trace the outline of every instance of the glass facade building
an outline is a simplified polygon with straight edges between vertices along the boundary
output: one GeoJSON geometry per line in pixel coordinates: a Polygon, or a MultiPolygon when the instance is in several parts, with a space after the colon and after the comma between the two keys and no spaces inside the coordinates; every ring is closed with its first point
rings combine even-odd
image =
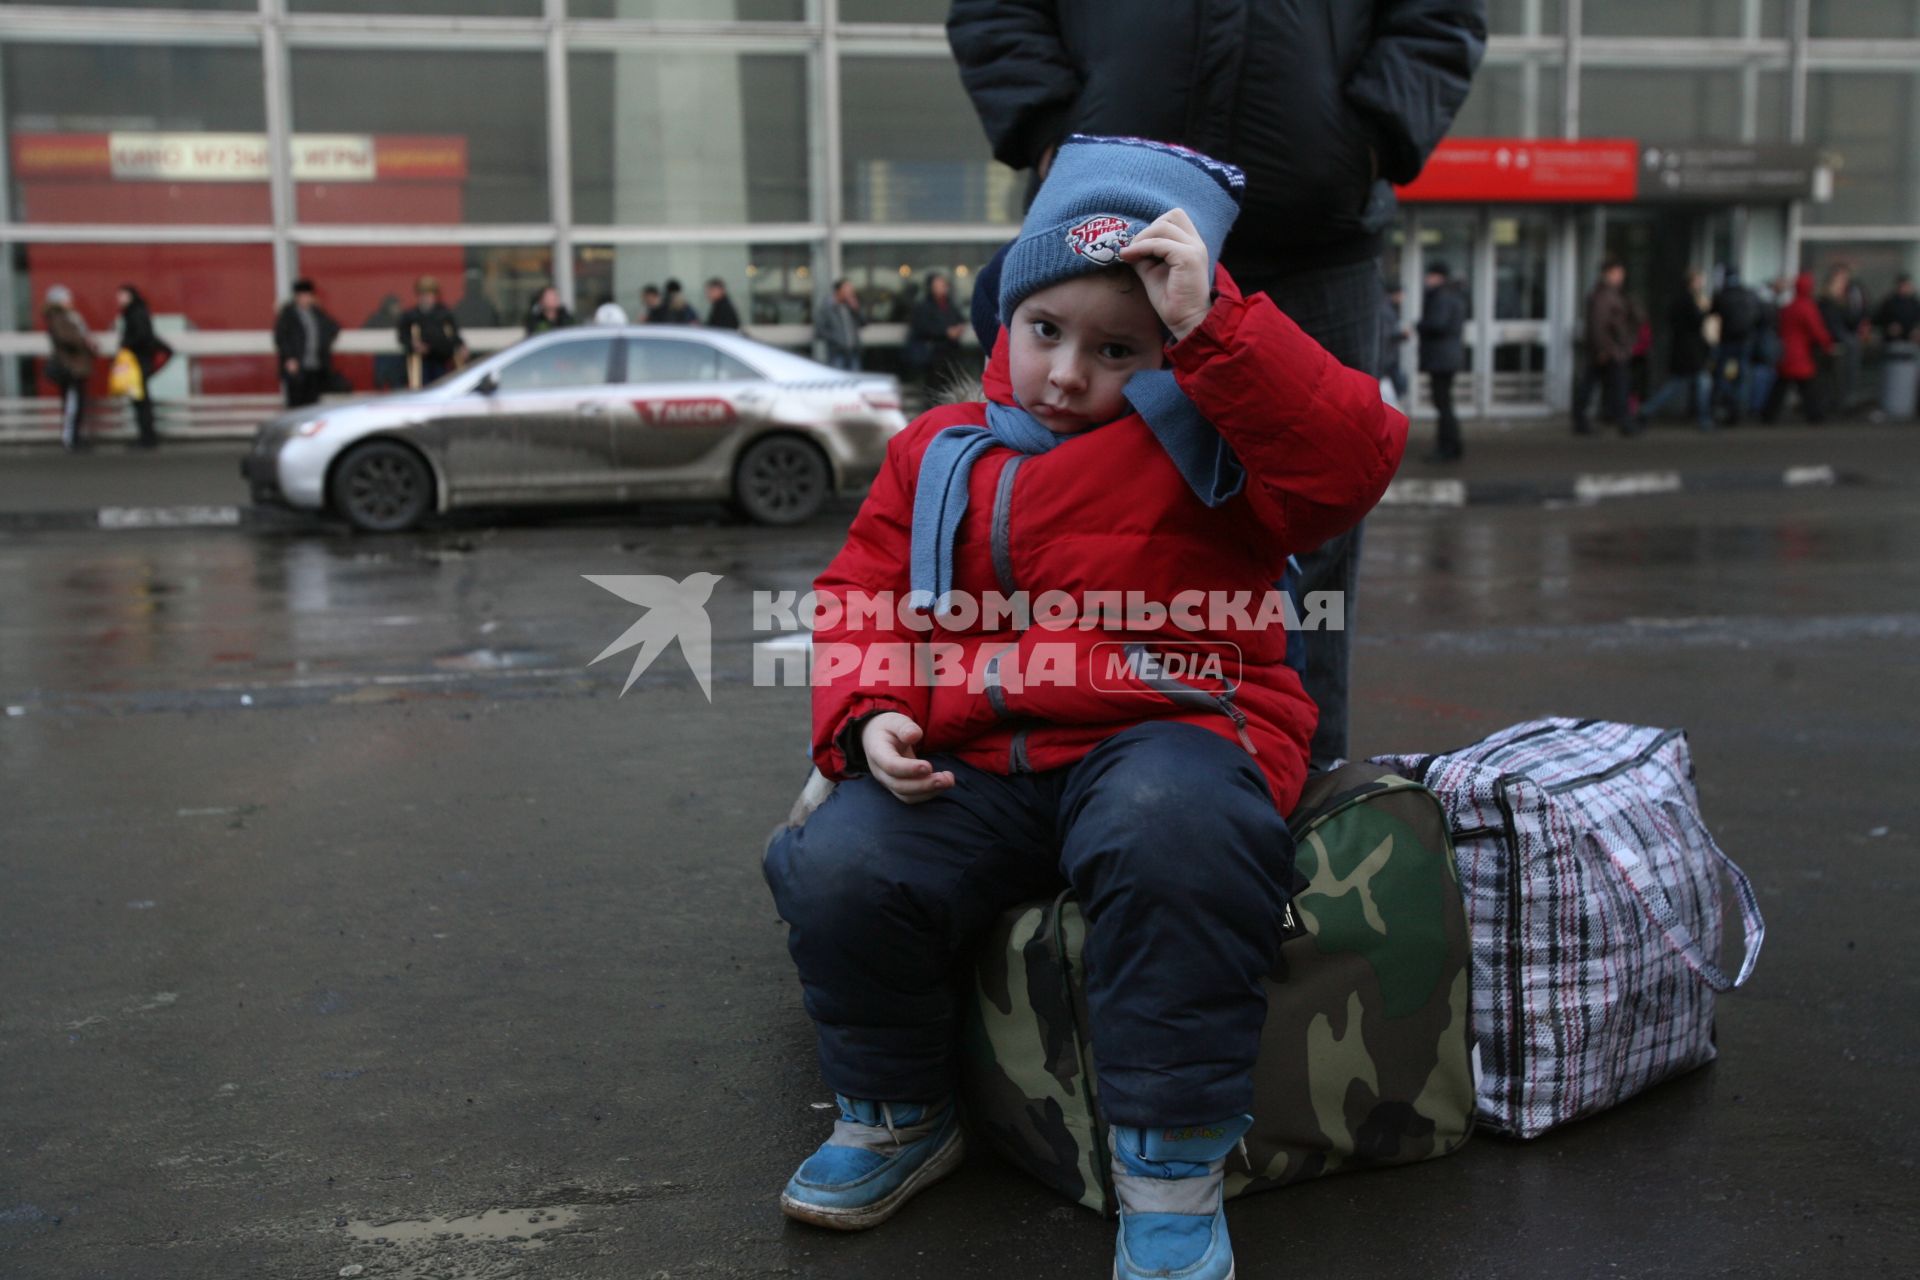
{"type": "MultiPolygon", "coordinates": [[[[770,341],[804,347],[814,302],[833,276],[850,276],[869,305],[876,365],[892,360],[906,311],[931,270],[949,274],[964,305],[973,272],[1018,225],[1027,180],[993,161],[947,50],[939,0],[0,0],[0,176],[7,198],[0,234],[0,432],[41,396],[39,306],[47,285],[67,284],[94,330],[111,327],[115,285],[137,282],[182,358],[160,376],[157,398],[194,404],[196,424],[254,415],[276,388],[268,329],[294,278],[311,275],[342,325],[347,378],[365,388],[416,276],[432,273],[481,348],[510,342],[534,293],[551,280],[582,314],[609,297],[633,311],[645,283],[726,279],[747,324],[770,341]]],[[[1442,254],[1469,283],[1476,366],[1461,398],[1481,412],[1543,412],[1567,401],[1573,312],[1599,255],[1619,252],[1653,295],[1681,265],[1737,264],[1753,279],[1849,258],[1875,292],[1920,256],[1920,0],[1489,0],[1493,40],[1454,139],[1653,139],[1662,145],[1807,143],[1823,152],[1832,177],[1815,198],[1670,205],[1458,199],[1405,206],[1382,271],[1417,282],[1420,265],[1442,254]]]]}

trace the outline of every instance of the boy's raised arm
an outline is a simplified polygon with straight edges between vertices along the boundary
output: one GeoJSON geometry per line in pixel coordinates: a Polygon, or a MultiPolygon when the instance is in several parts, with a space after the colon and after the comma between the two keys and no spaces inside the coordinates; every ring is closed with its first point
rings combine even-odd
{"type": "Polygon", "coordinates": [[[1383,402],[1377,378],[1343,366],[1262,294],[1244,299],[1222,271],[1218,296],[1203,323],[1169,349],[1175,375],[1185,393],[1222,434],[1248,472],[1247,496],[1259,518],[1290,551],[1309,550],[1356,525],[1382,497],[1404,454],[1408,425],[1405,416],[1383,402]]]}

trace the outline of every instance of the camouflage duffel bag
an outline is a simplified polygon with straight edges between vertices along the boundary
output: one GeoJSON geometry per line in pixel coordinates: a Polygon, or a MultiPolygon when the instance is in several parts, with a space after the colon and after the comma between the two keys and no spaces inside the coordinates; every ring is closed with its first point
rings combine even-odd
{"type": "MultiPolygon", "coordinates": [[[[1350,764],[1310,779],[1291,823],[1297,845],[1294,897],[1279,969],[1268,980],[1270,1003],[1255,1074],[1254,1126],[1227,1164],[1227,1196],[1271,1189],[1330,1173],[1412,1162],[1448,1154],[1464,1143],[1473,1126],[1475,1091],[1470,1009],[1469,936],[1444,814],[1431,792],[1374,765],[1350,764]]],[[[1086,925],[1076,900],[1067,894],[1004,915],[979,956],[963,1059],[971,1126],[1009,1159],[1072,1200],[1104,1213],[1112,1211],[1106,1129],[1099,1110],[1081,956],[1086,925]]]]}

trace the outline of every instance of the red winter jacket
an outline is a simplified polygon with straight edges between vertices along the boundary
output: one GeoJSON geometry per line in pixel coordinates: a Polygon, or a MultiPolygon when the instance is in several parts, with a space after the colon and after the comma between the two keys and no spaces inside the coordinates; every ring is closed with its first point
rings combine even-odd
{"type": "MultiPolygon", "coordinates": [[[[1262,295],[1244,298],[1222,270],[1218,298],[1205,322],[1168,352],[1183,391],[1220,432],[1248,473],[1243,491],[1215,509],[1199,501],[1142,418],[1133,414],[1028,457],[995,445],[975,464],[954,557],[954,588],[965,594],[1062,591],[1090,604],[1089,592],[1139,592],[1144,600],[1167,606],[1182,592],[1242,593],[1251,616],[1285,570],[1288,554],[1311,550],[1360,521],[1384,493],[1405,448],[1407,419],[1382,403],[1376,379],[1342,366],[1262,295]],[[1002,476],[1018,460],[1018,470],[1001,496],[1002,476]]],[[[1071,764],[1107,737],[1150,718],[1193,723],[1250,747],[1282,813],[1296,805],[1318,712],[1285,659],[1283,628],[1250,629],[1224,617],[1222,630],[1026,629],[901,630],[890,614],[883,629],[864,619],[816,627],[812,753],[823,774],[839,780],[862,768],[852,723],[887,709],[906,714],[924,729],[919,755],[947,752],[990,773],[1039,772],[1071,764]],[[1175,653],[1198,641],[1227,656],[1226,681],[1191,672],[1173,692],[1109,661],[1118,649],[1145,642],[1154,653],[1175,653]],[[928,680],[928,649],[915,653],[916,681],[906,671],[906,645],[947,645],[960,670],[979,673],[991,663],[999,679],[928,680]],[[1239,672],[1218,642],[1239,646],[1239,672]]],[[[983,403],[932,408],[896,438],[840,553],[814,584],[819,596],[845,602],[853,591],[907,597],[914,489],[925,449],[941,429],[986,421],[983,403]]],[[[984,391],[998,403],[1013,404],[1004,333],[986,370],[984,391]]]]}
{"type": "Polygon", "coordinates": [[[1805,380],[1816,376],[1817,368],[1813,355],[1814,346],[1829,355],[1835,346],[1814,300],[1814,279],[1811,273],[1802,272],[1796,279],[1794,300],[1781,309],[1778,322],[1781,345],[1781,355],[1777,367],[1780,379],[1805,380]]]}

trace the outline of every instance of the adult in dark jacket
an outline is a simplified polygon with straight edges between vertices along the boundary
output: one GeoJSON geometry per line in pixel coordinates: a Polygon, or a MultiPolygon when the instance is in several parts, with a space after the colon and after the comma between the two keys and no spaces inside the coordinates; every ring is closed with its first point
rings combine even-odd
{"type": "Polygon", "coordinates": [[[927,278],[925,295],[916,303],[909,325],[905,362],[910,373],[923,379],[945,374],[959,358],[961,351],[960,338],[968,326],[952,301],[950,284],[945,275],[935,272],[927,278]]]}
{"type": "Polygon", "coordinates": [[[738,331],[741,327],[741,320],[728,292],[725,282],[719,276],[708,280],[705,287],[710,309],[705,323],[708,328],[738,331]]]}
{"type": "MultiPolygon", "coordinates": [[[[1379,376],[1377,259],[1382,229],[1394,215],[1393,183],[1411,182],[1452,122],[1486,46],[1484,0],[956,0],[946,25],[962,78],[998,160],[1043,178],[1053,152],[1069,133],[1137,136],[1184,144],[1246,171],[1245,205],[1220,260],[1246,292],[1266,292],[1283,311],[1345,365],[1379,376]]],[[[1320,765],[1347,754],[1349,627],[1306,632],[1306,687],[1322,710],[1312,758],[1320,765]]],[[[1301,590],[1340,590],[1352,611],[1361,531],[1358,527],[1301,558],[1301,590]]]]}
{"type": "Polygon", "coordinates": [[[117,293],[121,322],[121,349],[132,356],[140,369],[141,383],[139,394],[128,398],[135,416],[137,432],[136,448],[156,449],[158,442],[150,380],[160,361],[162,351],[171,352],[155,333],[149,306],[134,284],[122,284],[117,293]]]}
{"type": "Polygon", "coordinates": [[[464,361],[466,350],[455,315],[442,303],[437,279],[424,275],[416,284],[416,304],[400,316],[396,327],[399,344],[408,357],[408,385],[415,388],[431,384],[464,361]]]}
{"type": "Polygon", "coordinates": [[[1721,288],[1714,295],[1710,313],[1720,319],[1720,334],[1713,358],[1716,399],[1724,400],[1728,407],[1728,420],[1736,424],[1743,418],[1747,402],[1749,372],[1755,356],[1755,343],[1760,334],[1762,304],[1756,294],[1742,283],[1737,269],[1727,268],[1721,288]]]}
{"type": "Polygon", "coordinates": [[[696,326],[700,323],[698,315],[686,297],[680,280],[670,278],[666,283],[665,297],[660,303],[655,315],[650,315],[648,322],[673,325],[696,326]]]}
{"type": "Polygon", "coordinates": [[[1593,432],[1587,415],[1594,390],[1601,392],[1602,418],[1630,434],[1638,429],[1628,415],[1631,361],[1639,327],[1639,317],[1625,293],[1625,267],[1616,259],[1608,259],[1588,296],[1585,309],[1585,362],[1574,392],[1573,431],[1584,436],[1593,432]]]}
{"type": "Polygon", "coordinates": [[[574,316],[563,302],[557,287],[550,285],[543,289],[533,302],[525,322],[525,335],[531,337],[558,329],[573,326],[574,316]]]}
{"type": "Polygon", "coordinates": [[[1881,302],[1874,314],[1874,323],[1880,330],[1883,341],[1887,343],[1912,343],[1920,339],[1920,297],[1916,296],[1915,284],[1911,274],[1903,273],[1896,277],[1893,292],[1881,302]]]}
{"type": "Polygon", "coordinates": [[[1823,323],[1834,344],[1833,359],[1830,371],[1831,395],[1826,402],[1843,417],[1851,411],[1858,396],[1863,356],[1863,342],[1869,325],[1869,311],[1864,292],[1854,279],[1851,264],[1841,263],[1830,271],[1817,302],[1823,323]]]}
{"type": "Polygon", "coordinates": [[[1711,377],[1708,369],[1711,353],[1704,334],[1704,325],[1709,309],[1703,296],[1704,278],[1700,271],[1689,271],[1667,306],[1666,321],[1669,332],[1668,357],[1669,375],[1659,391],[1641,405],[1637,418],[1643,426],[1675,399],[1693,393],[1698,426],[1703,431],[1713,430],[1711,377]]]}
{"type": "Polygon", "coordinates": [[[302,278],[294,282],[292,300],[282,306],[275,319],[274,338],[287,408],[297,408],[317,403],[328,384],[332,369],[332,350],[341,326],[317,303],[315,284],[309,279],[302,278]]]}
{"type": "Polygon", "coordinates": [[[1466,365],[1463,332],[1469,314],[1465,294],[1450,278],[1448,265],[1437,260],[1427,269],[1421,313],[1417,324],[1419,369],[1429,376],[1430,395],[1438,415],[1436,450],[1426,458],[1431,462],[1453,462],[1462,459],[1464,451],[1462,434],[1453,399],[1453,380],[1466,365]]]}

